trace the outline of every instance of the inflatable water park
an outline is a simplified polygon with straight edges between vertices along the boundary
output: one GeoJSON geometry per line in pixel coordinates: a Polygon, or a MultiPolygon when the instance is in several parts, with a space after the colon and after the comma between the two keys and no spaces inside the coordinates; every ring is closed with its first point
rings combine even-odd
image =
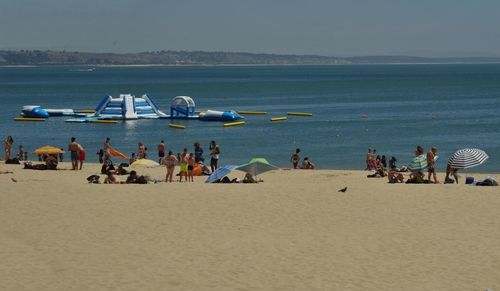
{"type": "Polygon", "coordinates": [[[204,121],[229,121],[233,122],[245,118],[233,110],[220,111],[214,110],[206,110],[197,114],[195,102],[190,96],[178,96],[172,99],[170,107],[170,114],[164,113],[150,96],[145,94],[140,97],[137,97],[131,94],[121,94],[119,97],[105,96],[96,107],[94,110],[58,109],[45,109],[38,105],[27,105],[22,108],[21,116],[15,119],[18,121],[42,121],[48,118],[57,116],[70,117],[66,122],[90,122],[127,120],[148,119],[196,119],[204,121]]]}
{"type": "MultiPolygon", "coordinates": [[[[237,112],[233,110],[217,111],[219,110],[206,110],[198,112],[193,98],[186,96],[176,96],[171,101],[169,114],[163,112],[151,97],[144,93],[141,97],[137,97],[131,94],[121,94],[117,97],[105,96],[94,109],[50,109],[44,108],[38,105],[29,105],[23,106],[20,117],[15,118],[15,121],[44,121],[51,117],[69,117],[64,121],[75,123],[91,123],[114,124],[121,121],[145,119],[183,119],[187,120],[192,119],[203,121],[219,121],[224,122],[223,127],[232,127],[244,125],[246,124],[242,115],[267,115],[267,112],[255,111],[241,111],[237,112]]],[[[285,116],[279,116],[271,117],[270,121],[274,123],[287,121],[289,116],[312,116],[312,113],[304,112],[287,112],[285,116]]],[[[170,123],[168,127],[178,129],[185,129],[186,125],[180,124],[170,123]]]]}

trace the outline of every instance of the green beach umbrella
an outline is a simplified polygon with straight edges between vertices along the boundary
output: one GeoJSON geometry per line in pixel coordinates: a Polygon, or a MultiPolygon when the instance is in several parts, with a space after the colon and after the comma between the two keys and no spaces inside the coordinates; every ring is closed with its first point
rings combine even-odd
{"type": "Polygon", "coordinates": [[[256,176],[262,173],[273,170],[279,169],[279,168],[271,164],[264,158],[253,158],[247,163],[239,166],[235,169],[245,172],[249,173],[254,176],[256,176]]]}
{"type": "Polygon", "coordinates": [[[426,168],[427,168],[427,157],[425,153],[414,158],[413,159],[408,166],[408,169],[413,172],[421,171],[422,170],[426,168]]]}

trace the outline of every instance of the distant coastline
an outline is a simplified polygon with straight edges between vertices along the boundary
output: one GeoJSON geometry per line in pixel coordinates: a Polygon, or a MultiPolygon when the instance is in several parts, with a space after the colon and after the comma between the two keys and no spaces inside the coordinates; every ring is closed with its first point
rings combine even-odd
{"type": "Polygon", "coordinates": [[[500,57],[428,57],[406,56],[369,56],[347,57],[335,57],[315,55],[258,54],[260,53],[229,52],[185,51],[164,51],[133,53],[97,53],[85,52],[26,50],[0,50],[0,67],[50,66],[91,66],[95,67],[110,66],[146,66],[230,66],[301,65],[348,65],[371,64],[478,64],[500,63],[500,57]]]}

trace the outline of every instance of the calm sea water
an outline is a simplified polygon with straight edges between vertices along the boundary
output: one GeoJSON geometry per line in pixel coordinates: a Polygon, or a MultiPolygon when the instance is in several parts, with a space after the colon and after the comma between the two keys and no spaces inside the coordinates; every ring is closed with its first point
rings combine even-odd
{"type": "Polygon", "coordinates": [[[87,71],[83,68],[65,67],[0,68],[0,136],[14,135],[15,146],[22,144],[30,151],[42,145],[66,146],[71,136],[75,136],[86,149],[89,160],[97,161],[96,153],[106,137],[110,136],[112,146],[128,155],[136,150],[138,141],[148,145],[150,157],[156,157],[155,148],[161,139],[165,140],[168,148],[178,152],[187,147],[192,151],[194,141],[200,141],[207,152],[209,140],[215,139],[221,147],[221,164],[240,164],[254,157],[264,157],[278,166],[290,166],[290,156],[295,148],[302,148],[302,157],[307,156],[320,168],[363,169],[367,147],[375,147],[380,154],[397,157],[401,166],[410,161],[416,145],[423,145],[425,149],[436,145],[440,158],[437,168],[444,170],[446,161],[455,150],[466,147],[477,147],[485,150],[491,158],[475,171],[500,172],[500,65],[458,65],[289,66],[229,67],[178,67],[98,68],[94,71],[87,71]],[[150,94],[166,113],[172,98],[178,95],[193,96],[198,109],[268,111],[268,116],[246,116],[247,126],[224,128],[220,122],[175,121],[187,125],[186,130],[168,128],[169,120],[148,120],[128,121],[114,125],[64,123],[65,118],[54,117],[42,123],[16,122],[12,119],[18,115],[23,105],[40,105],[46,108],[58,108],[93,109],[106,94],[116,96],[121,93],[150,94]],[[314,113],[313,117],[290,117],[287,122],[271,123],[269,117],[284,116],[287,111],[305,111],[314,113]]]}

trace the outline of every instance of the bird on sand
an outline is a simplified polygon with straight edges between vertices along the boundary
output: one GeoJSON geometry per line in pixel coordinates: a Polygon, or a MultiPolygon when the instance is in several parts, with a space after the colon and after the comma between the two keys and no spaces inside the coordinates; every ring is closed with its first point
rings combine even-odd
{"type": "Polygon", "coordinates": [[[340,192],[346,192],[347,191],[347,187],[343,188],[337,191],[340,192]]]}
{"type": "Polygon", "coordinates": [[[12,178],[10,179],[14,182],[18,182],[16,179],[12,178]]]}

